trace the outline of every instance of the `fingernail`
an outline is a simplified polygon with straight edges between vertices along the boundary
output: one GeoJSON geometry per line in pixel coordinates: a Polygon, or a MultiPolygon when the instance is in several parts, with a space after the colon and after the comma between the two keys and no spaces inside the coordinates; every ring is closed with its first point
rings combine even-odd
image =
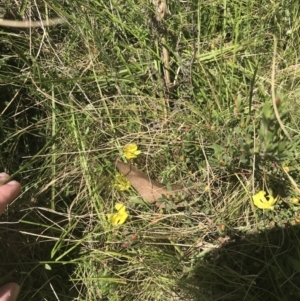
{"type": "Polygon", "coordinates": [[[1,300],[10,301],[16,301],[19,294],[20,288],[18,284],[14,283],[10,283],[6,285],[3,287],[7,287],[7,289],[5,293],[1,296],[1,300]]]}
{"type": "Polygon", "coordinates": [[[9,182],[5,185],[19,185],[19,183],[17,181],[13,180],[9,182]]]}
{"type": "Polygon", "coordinates": [[[8,174],[4,173],[6,172],[1,172],[0,174],[0,178],[5,178],[9,177],[8,174]]]}

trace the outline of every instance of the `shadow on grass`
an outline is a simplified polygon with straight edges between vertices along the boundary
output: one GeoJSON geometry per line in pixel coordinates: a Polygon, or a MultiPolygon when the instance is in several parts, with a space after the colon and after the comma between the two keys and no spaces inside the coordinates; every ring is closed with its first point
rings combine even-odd
{"type": "MultiPolygon", "coordinates": [[[[0,285],[12,281],[16,282],[22,286],[21,293],[19,300],[56,300],[74,300],[78,294],[73,283],[69,280],[74,268],[72,261],[78,254],[78,248],[71,252],[60,261],[55,260],[68,249],[72,247],[72,243],[66,243],[61,245],[59,250],[52,258],[51,254],[57,241],[54,240],[55,232],[49,226],[49,229],[35,225],[30,225],[19,222],[14,223],[10,215],[10,223],[0,222],[0,237],[1,241],[0,248],[0,256],[1,260],[0,267],[0,285]]],[[[26,220],[38,221],[36,212],[32,212],[26,216],[26,220]]]]}
{"type": "Polygon", "coordinates": [[[258,301],[280,301],[299,300],[300,294],[300,227],[296,226],[283,229],[275,229],[259,234],[241,236],[206,255],[205,257],[198,260],[189,275],[180,281],[179,286],[190,293],[191,300],[199,300],[222,301],[229,300],[233,301],[237,300],[258,301]]]}
{"type": "MultiPolygon", "coordinates": [[[[12,205],[6,213],[0,217],[0,285],[12,281],[16,282],[21,285],[21,293],[18,300],[73,300],[79,295],[73,283],[69,280],[75,267],[71,262],[78,255],[79,247],[75,248],[63,258],[63,262],[56,259],[67,250],[73,247],[74,243],[71,239],[69,243],[62,239],[59,248],[55,245],[60,239],[68,221],[45,211],[42,216],[34,209],[29,209],[33,206],[38,207],[47,207],[47,201],[50,197],[46,193],[35,196],[37,188],[34,184],[41,185],[38,181],[38,170],[43,163],[33,157],[42,149],[46,142],[45,138],[34,126],[37,121],[44,119],[45,115],[34,102],[26,98],[26,91],[18,93],[18,97],[14,97],[13,86],[8,84],[0,88],[0,92],[5,101],[0,103],[0,113],[4,112],[0,117],[0,136],[1,140],[0,165],[0,172],[5,171],[14,176],[16,180],[20,181],[26,192],[23,197],[12,205]],[[51,255],[55,246],[57,251],[55,257],[51,255]],[[26,213],[26,222],[18,222],[23,219],[26,213]],[[34,204],[30,203],[34,197],[34,204]],[[23,159],[27,157],[34,159],[23,159]],[[24,209],[28,211],[20,212],[24,209]]],[[[69,233],[73,240],[76,240],[76,235],[69,233]]],[[[65,208],[60,208],[65,212],[65,208]]]]}

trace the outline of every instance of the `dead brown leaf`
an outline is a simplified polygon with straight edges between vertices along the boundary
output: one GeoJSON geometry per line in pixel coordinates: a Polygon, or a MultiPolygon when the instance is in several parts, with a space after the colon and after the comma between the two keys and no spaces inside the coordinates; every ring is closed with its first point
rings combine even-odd
{"type": "Polygon", "coordinates": [[[167,13],[169,12],[168,10],[167,1],[165,0],[153,0],[153,3],[155,7],[156,11],[156,17],[157,21],[162,21],[162,20],[167,13]]]}
{"type": "Polygon", "coordinates": [[[158,202],[157,203],[158,199],[164,196],[174,195],[175,193],[183,190],[183,187],[180,185],[171,185],[171,190],[167,190],[166,186],[154,180],[151,180],[148,175],[141,171],[136,168],[132,165],[116,160],[116,166],[120,172],[120,173],[124,175],[142,198],[151,203],[156,202],[157,207],[162,207],[163,204],[158,202]]]}

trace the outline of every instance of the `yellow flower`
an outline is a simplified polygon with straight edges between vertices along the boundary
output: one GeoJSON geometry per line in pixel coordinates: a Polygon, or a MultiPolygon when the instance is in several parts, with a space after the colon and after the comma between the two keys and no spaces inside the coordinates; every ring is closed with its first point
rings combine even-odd
{"type": "Polygon", "coordinates": [[[273,210],[274,208],[274,204],[276,203],[277,199],[277,197],[275,198],[269,194],[267,198],[265,197],[266,193],[265,191],[259,191],[258,193],[253,196],[252,195],[253,202],[254,200],[254,205],[261,209],[269,210],[273,210]]]}
{"type": "Polygon", "coordinates": [[[290,170],[291,169],[287,166],[285,166],[283,167],[284,171],[288,173],[290,170]]]}
{"type": "Polygon", "coordinates": [[[208,185],[206,185],[204,189],[205,192],[209,192],[210,190],[210,186],[208,185]]]}
{"type": "Polygon", "coordinates": [[[138,150],[138,146],[135,144],[129,144],[125,146],[123,150],[124,155],[126,158],[127,159],[133,159],[137,157],[141,152],[142,151],[138,150]]]}
{"type": "Polygon", "coordinates": [[[295,204],[299,204],[299,199],[295,197],[292,198],[292,203],[295,204]]]}
{"type": "Polygon", "coordinates": [[[129,189],[130,187],[130,183],[125,176],[119,173],[118,172],[115,176],[114,181],[114,186],[121,191],[125,191],[129,189]]]}
{"type": "Polygon", "coordinates": [[[116,203],[115,206],[115,208],[118,212],[114,214],[107,214],[107,217],[110,223],[114,226],[120,225],[124,224],[124,223],[129,215],[128,214],[126,210],[126,206],[120,203],[116,203]]]}

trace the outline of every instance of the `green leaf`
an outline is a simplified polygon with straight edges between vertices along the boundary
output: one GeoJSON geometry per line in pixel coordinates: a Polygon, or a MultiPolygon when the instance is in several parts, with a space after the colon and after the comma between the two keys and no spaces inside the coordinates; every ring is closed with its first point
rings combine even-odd
{"type": "Polygon", "coordinates": [[[284,141],[282,141],[278,143],[278,153],[281,153],[285,151],[286,147],[286,142],[284,141]]]}
{"type": "Polygon", "coordinates": [[[45,265],[45,269],[48,270],[52,270],[51,266],[50,265],[46,263],[45,265]]]}
{"type": "Polygon", "coordinates": [[[271,108],[269,103],[267,102],[266,102],[263,107],[262,111],[263,115],[266,119],[271,119],[271,118],[273,111],[271,108]]]}

